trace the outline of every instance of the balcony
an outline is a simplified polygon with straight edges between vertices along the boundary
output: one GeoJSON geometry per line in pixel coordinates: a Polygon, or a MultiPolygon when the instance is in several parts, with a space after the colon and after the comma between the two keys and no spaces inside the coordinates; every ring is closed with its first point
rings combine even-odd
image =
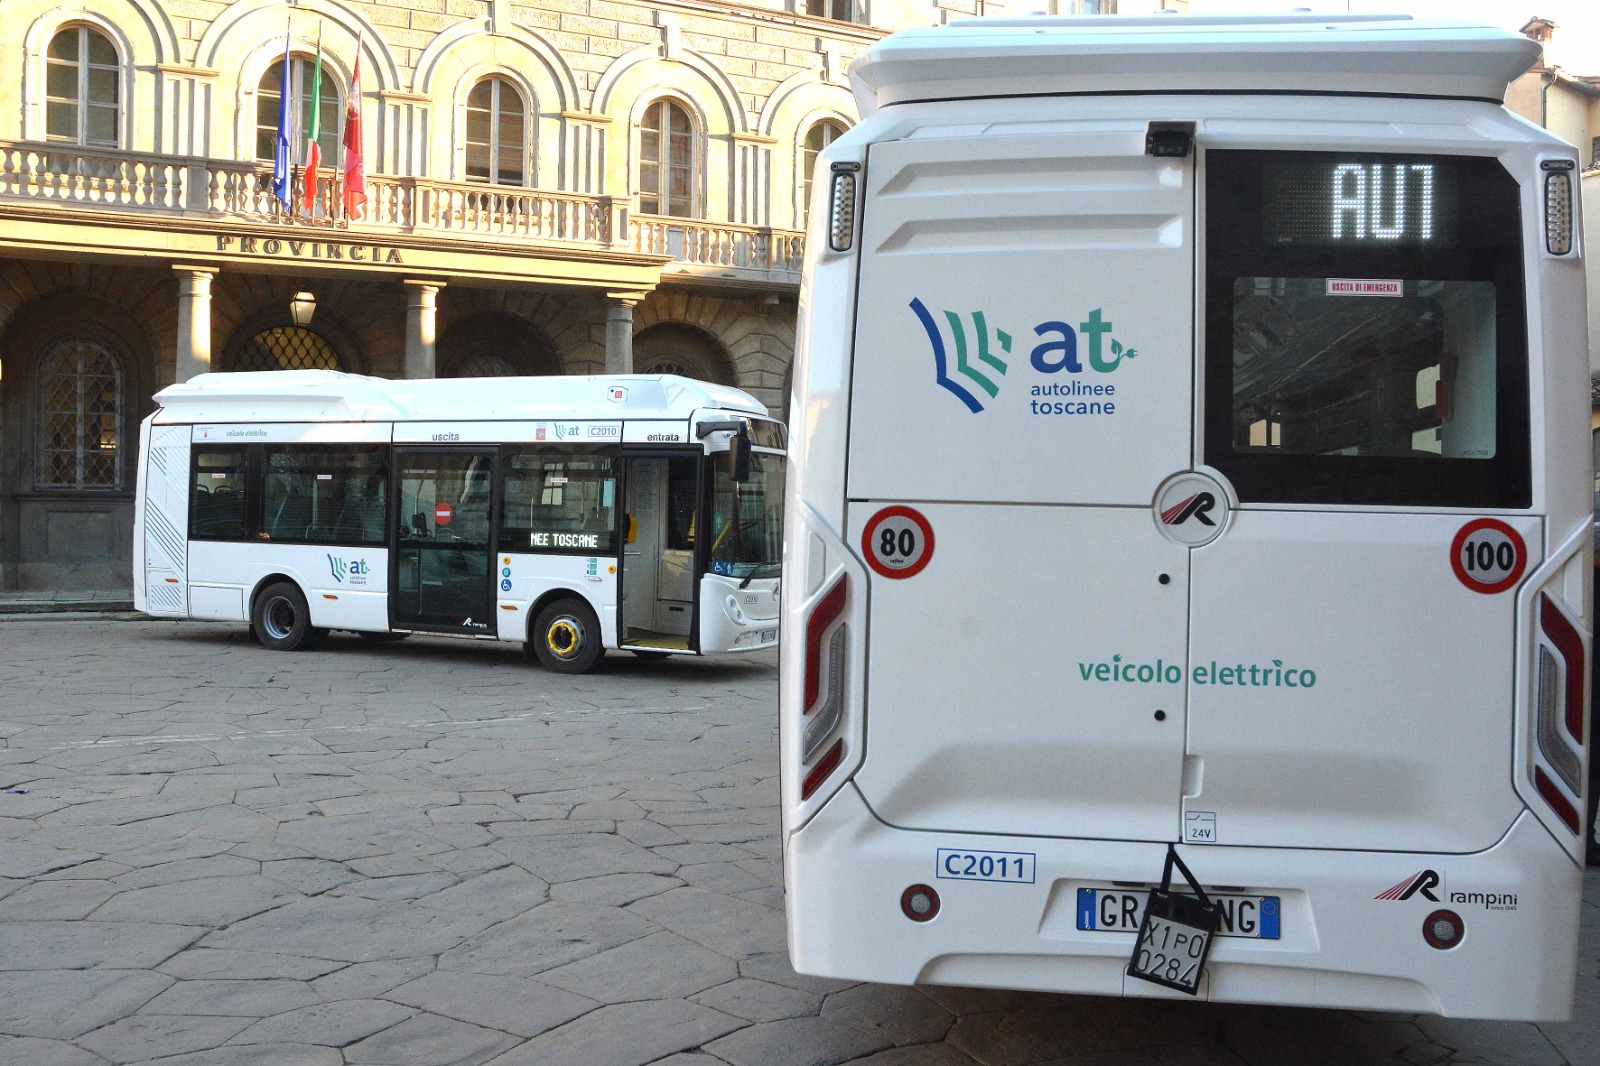
{"type": "MultiPolygon", "coordinates": [[[[382,241],[404,234],[444,249],[454,240],[480,251],[487,245],[514,255],[520,251],[557,248],[671,257],[662,278],[740,287],[797,288],[804,247],[803,232],[640,214],[621,198],[374,174],[367,177],[368,204],[362,219],[345,218],[340,175],[320,174],[311,214],[291,213],[271,194],[271,168],[260,164],[0,140],[0,212],[9,207],[62,207],[114,221],[118,216],[184,222],[280,226],[305,238],[382,241]]],[[[299,204],[303,187],[297,171],[295,202],[299,204]]]]}

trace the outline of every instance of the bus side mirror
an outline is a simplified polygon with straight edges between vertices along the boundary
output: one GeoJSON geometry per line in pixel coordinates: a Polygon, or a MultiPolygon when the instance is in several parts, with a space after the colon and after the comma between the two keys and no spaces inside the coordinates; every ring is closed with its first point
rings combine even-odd
{"type": "Polygon", "coordinates": [[[751,474],[751,443],[747,434],[741,430],[730,441],[729,455],[730,471],[730,479],[737,484],[749,481],[751,474]]]}

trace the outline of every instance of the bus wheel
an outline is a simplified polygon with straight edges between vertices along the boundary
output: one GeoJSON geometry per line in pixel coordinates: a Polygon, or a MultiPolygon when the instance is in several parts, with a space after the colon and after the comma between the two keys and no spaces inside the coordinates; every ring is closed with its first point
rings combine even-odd
{"type": "Polygon", "coordinates": [[[594,669],[604,653],[598,620],[587,604],[577,599],[563,599],[548,605],[538,615],[531,635],[535,654],[542,665],[551,670],[564,673],[583,673],[594,669]]]}
{"type": "Polygon", "coordinates": [[[253,626],[258,639],[267,648],[283,651],[310,650],[320,645],[327,635],[328,630],[311,625],[308,604],[297,586],[289,582],[279,582],[267,587],[257,598],[252,613],[253,626]]]}

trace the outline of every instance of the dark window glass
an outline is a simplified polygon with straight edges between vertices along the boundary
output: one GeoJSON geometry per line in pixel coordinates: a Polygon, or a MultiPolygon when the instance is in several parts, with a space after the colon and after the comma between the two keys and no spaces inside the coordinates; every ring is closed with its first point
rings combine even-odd
{"type": "Polygon", "coordinates": [[[466,177],[469,181],[508,185],[524,185],[527,144],[525,130],[527,122],[526,107],[521,93],[505,78],[491,77],[478,82],[469,93],[466,109],[466,177]]]}
{"type": "MultiPolygon", "coordinates": [[[[290,161],[303,164],[311,121],[312,91],[316,65],[316,57],[290,56],[290,161]]],[[[318,139],[323,169],[337,167],[343,124],[342,91],[335,80],[329,65],[323,62],[318,100],[318,139]]],[[[274,160],[282,88],[283,59],[271,63],[262,76],[257,89],[257,128],[256,159],[266,161],[274,160]]]]}
{"type": "Polygon", "coordinates": [[[190,536],[195,539],[241,539],[247,536],[246,513],[246,458],[243,448],[217,450],[197,450],[194,456],[190,516],[190,536]]]}
{"type": "Polygon", "coordinates": [[[697,492],[700,459],[688,457],[673,457],[668,462],[667,508],[667,533],[665,549],[675,551],[692,551],[695,545],[697,492]]]}
{"type": "Polygon", "coordinates": [[[845,132],[844,125],[830,120],[824,120],[816,124],[808,131],[803,145],[801,167],[801,224],[803,229],[808,216],[813,193],[813,179],[817,158],[830,144],[845,132]]]}
{"type": "Polygon", "coordinates": [[[1329,294],[1322,278],[1238,278],[1234,287],[1234,332],[1233,433],[1235,450],[1318,455],[1493,459],[1496,447],[1495,288],[1488,282],[1406,281],[1404,296],[1368,298],[1329,294]]]}
{"type": "Polygon", "coordinates": [[[754,452],[751,457],[751,477],[742,483],[732,481],[726,462],[713,462],[711,513],[712,546],[710,551],[712,572],[737,577],[776,575],[781,564],[783,503],[785,484],[785,460],[781,456],[754,452]]]}
{"type": "Polygon", "coordinates": [[[82,489],[114,489],[120,486],[119,442],[124,400],[124,383],[120,362],[107,346],[86,338],[73,338],[57,342],[42,356],[37,373],[38,487],[82,489]]]}
{"type": "Polygon", "coordinates": [[[521,553],[616,554],[616,452],[555,446],[533,446],[511,449],[503,465],[504,489],[499,551],[521,553]]]}
{"type": "Polygon", "coordinates": [[[1531,495],[1526,342],[1518,186],[1496,161],[1482,158],[1213,150],[1206,154],[1205,461],[1230,478],[1243,501],[1474,507],[1526,507],[1531,495]],[[1296,190],[1359,171],[1368,177],[1366,191],[1348,175],[1334,199],[1305,206],[1296,190]],[[1300,216],[1355,222],[1323,233],[1300,216]]]}
{"type": "Polygon", "coordinates": [[[694,215],[695,162],[693,125],[685,108],[671,101],[659,100],[649,105],[640,124],[639,210],[643,213],[690,217],[694,215]]]}
{"type": "Polygon", "coordinates": [[[116,51],[109,39],[97,30],[79,24],[62,29],[51,39],[46,58],[46,138],[50,141],[68,142],[93,147],[117,148],[119,141],[117,127],[120,110],[119,90],[120,68],[116,51]]]}
{"type": "Polygon", "coordinates": [[[379,545],[386,542],[386,509],[388,486],[387,449],[374,445],[270,445],[265,448],[261,469],[261,539],[274,542],[379,545]]]}
{"type": "Polygon", "coordinates": [[[265,371],[311,369],[343,369],[338,353],[322,336],[307,328],[296,326],[279,326],[261,331],[244,344],[234,355],[233,369],[237,371],[265,371]]]}

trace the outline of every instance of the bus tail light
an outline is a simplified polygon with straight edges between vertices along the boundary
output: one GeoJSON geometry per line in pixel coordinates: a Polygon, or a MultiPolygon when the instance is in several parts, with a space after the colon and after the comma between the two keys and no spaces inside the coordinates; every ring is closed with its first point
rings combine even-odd
{"type": "Polygon", "coordinates": [[[1539,755],[1560,781],[1566,792],[1539,766],[1534,766],[1534,782],[1538,792],[1575,834],[1581,832],[1575,799],[1582,796],[1585,694],[1587,690],[1586,661],[1582,637],[1569,618],[1549,595],[1541,593],[1539,600],[1539,638],[1536,642],[1536,738],[1539,755]]]}
{"type": "Polygon", "coordinates": [[[1547,250],[1551,255],[1567,255],[1572,251],[1573,241],[1572,171],[1576,165],[1570,160],[1546,160],[1542,165],[1545,170],[1544,194],[1545,222],[1547,250]]]}
{"type": "Polygon", "coordinates": [[[843,758],[843,738],[835,742],[828,752],[807,774],[802,784],[801,801],[809,799],[829,776],[838,768],[843,758]]]}
{"type": "MultiPolygon", "coordinates": [[[[849,595],[849,578],[841,575],[835,583],[816,603],[806,621],[804,652],[802,765],[810,764],[836,730],[843,716],[847,670],[848,626],[843,618],[849,595]]],[[[803,782],[801,800],[807,799],[843,760],[842,738],[808,772],[803,782]]]]}
{"type": "Polygon", "coordinates": [[[932,887],[925,884],[915,884],[908,887],[901,896],[900,905],[905,916],[915,922],[928,922],[938,915],[940,907],[940,900],[938,894],[932,887]]]}
{"type": "Polygon", "coordinates": [[[1423,935],[1427,943],[1435,949],[1447,950],[1458,945],[1464,936],[1464,924],[1459,915],[1452,911],[1440,909],[1429,914],[1423,924],[1423,935]]]}

